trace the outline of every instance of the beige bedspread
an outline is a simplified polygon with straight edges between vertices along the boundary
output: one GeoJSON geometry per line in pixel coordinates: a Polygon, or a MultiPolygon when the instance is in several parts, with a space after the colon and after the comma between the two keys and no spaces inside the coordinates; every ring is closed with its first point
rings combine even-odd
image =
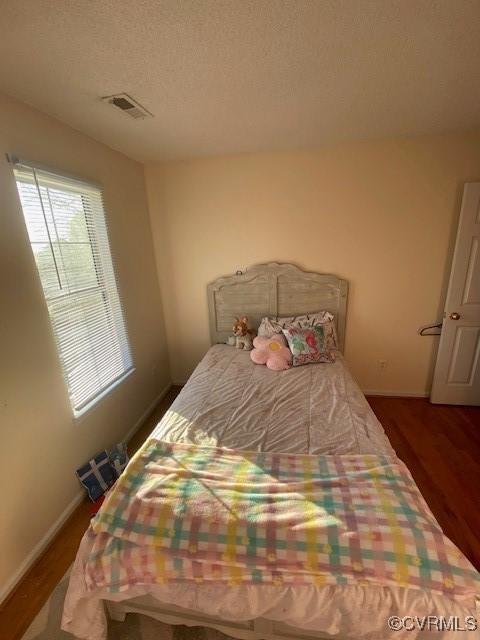
{"type": "Polygon", "coordinates": [[[349,371],[340,353],[335,362],[302,366],[279,372],[270,371],[267,367],[253,364],[248,353],[226,345],[215,345],[210,349],[194,371],[189,381],[151,436],[170,441],[202,443],[240,449],[314,454],[351,453],[394,454],[393,450],[381,426],[349,371]]]}

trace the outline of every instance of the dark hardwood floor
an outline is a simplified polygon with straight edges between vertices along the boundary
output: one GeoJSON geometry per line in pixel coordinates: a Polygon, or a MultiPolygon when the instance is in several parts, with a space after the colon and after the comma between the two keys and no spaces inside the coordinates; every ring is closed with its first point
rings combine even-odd
{"type": "MultiPolygon", "coordinates": [[[[407,465],[431,509],[445,532],[480,570],[480,408],[432,405],[425,399],[370,397],[369,401],[398,455],[407,465]]],[[[85,500],[76,510],[46,550],[29,571],[11,595],[0,607],[0,640],[19,640],[58,582],[73,561],[81,538],[89,523],[91,503],[85,500]]],[[[174,386],[131,440],[129,447],[131,455],[141,445],[173,401],[181,388],[174,386]]]]}
{"type": "Polygon", "coordinates": [[[461,407],[431,404],[425,399],[369,397],[369,402],[382,425],[399,457],[406,463],[427,503],[447,536],[458,546],[476,567],[480,569],[480,407],[461,407]]]}

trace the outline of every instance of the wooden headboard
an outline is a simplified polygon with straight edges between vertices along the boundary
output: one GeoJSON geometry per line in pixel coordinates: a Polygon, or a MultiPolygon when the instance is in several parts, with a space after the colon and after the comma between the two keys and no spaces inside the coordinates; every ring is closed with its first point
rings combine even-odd
{"type": "Polygon", "coordinates": [[[225,342],[232,333],[232,327],[235,317],[247,316],[251,327],[257,329],[263,316],[288,316],[301,315],[323,310],[331,311],[335,317],[340,351],[344,349],[347,298],[348,282],[335,276],[303,271],[292,264],[281,264],[272,262],[251,267],[245,273],[219,278],[207,286],[209,314],[210,334],[212,344],[225,342]]]}

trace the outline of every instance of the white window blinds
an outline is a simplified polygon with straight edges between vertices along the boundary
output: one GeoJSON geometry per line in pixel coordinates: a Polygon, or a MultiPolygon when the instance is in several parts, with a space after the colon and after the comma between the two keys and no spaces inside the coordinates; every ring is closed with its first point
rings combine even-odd
{"type": "Polygon", "coordinates": [[[124,317],[117,288],[108,239],[101,190],[95,186],[17,163],[14,172],[31,245],[43,288],[71,402],[75,414],[81,413],[112,386],[122,379],[133,368],[124,317]]]}

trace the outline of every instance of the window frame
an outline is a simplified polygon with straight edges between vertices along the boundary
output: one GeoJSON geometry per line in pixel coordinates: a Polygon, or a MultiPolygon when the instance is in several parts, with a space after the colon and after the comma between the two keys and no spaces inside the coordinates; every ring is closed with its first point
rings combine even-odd
{"type": "MultiPolygon", "coordinates": [[[[104,203],[102,186],[96,182],[84,179],[44,165],[21,160],[17,156],[6,154],[12,168],[12,174],[16,189],[18,202],[44,302],[48,312],[50,329],[52,333],[66,390],[74,421],[82,419],[108,395],[136,370],[135,367],[125,310],[122,301],[113,250],[108,230],[107,209],[104,203]],[[63,193],[74,192],[73,185],[77,186],[81,204],[96,281],[94,285],[83,288],[70,290],[57,296],[51,295],[45,287],[34,249],[34,245],[41,242],[32,240],[27,220],[28,214],[23,205],[19,184],[23,181],[17,177],[16,171],[27,170],[32,172],[36,192],[43,215],[48,241],[41,243],[49,246],[55,267],[59,284],[61,289],[61,276],[57,266],[56,248],[63,261],[60,236],[56,231],[56,240],[52,239],[44,207],[44,195],[36,171],[48,174],[59,181],[58,187],[53,187],[61,193],[63,180],[63,193]],[[53,305],[63,297],[73,303],[85,292],[96,292],[103,302],[103,313],[99,317],[104,318],[108,325],[116,328],[109,334],[114,337],[115,345],[121,356],[121,372],[107,383],[105,387],[100,386],[94,395],[87,396],[83,401],[75,403],[68,369],[64,361],[68,353],[57,332],[53,305]],[[100,204],[93,213],[88,202],[88,191],[94,193],[100,204]],[[110,294],[114,287],[114,297],[110,294]],[[98,215],[102,216],[101,220],[96,219],[98,215]]],[[[49,211],[55,231],[57,222],[49,195],[49,211]]],[[[63,268],[66,278],[68,271],[63,263],[63,268]]],[[[86,321],[81,325],[88,330],[88,325],[86,321]]],[[[89,338],[86,349],[92,346],[89,338]]]]}

